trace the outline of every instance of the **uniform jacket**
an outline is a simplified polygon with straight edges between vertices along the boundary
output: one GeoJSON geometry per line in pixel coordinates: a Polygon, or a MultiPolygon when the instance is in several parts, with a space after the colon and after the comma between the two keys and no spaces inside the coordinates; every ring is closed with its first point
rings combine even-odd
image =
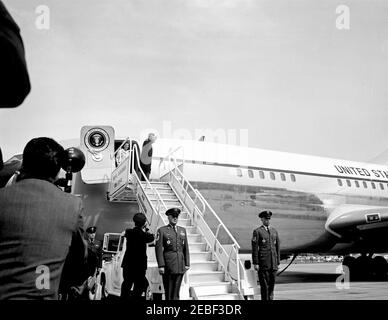
{"type": "Polygon", "coordinates": [[[126,241],[126,252],[125,252],[122,264],[122,268],[126,268],[132,270],[147,270],[147,243],[154,241],[154,235],[148,232],[144,232],[141,228],[137,227],[132,228],[134,229],[127,229],[125,233],[126,241]]]}
{"type": "MultiPolygon", "coordinates": [[[[0,190],[0,299],[57,299],[58,287],[63,266],[71,244],[74,245],[73,238],[77,235],[82,219],[82,203],[80,199],[70,194],[65,193],[53,184],[43,180],[33,179],[24,179],[15,184],[0,190]],[[49,273],[49,289],[37,289],[36,282],[40,266],[48,267],[49,273]]],[[[84,255],[86,250],[83,246],[79,251],[84,255]]]]}
{"type": "Polygon", "coordinates": [[[86,271],[86,275],[85,279],[86,279],[90,276],[94,275],[97,268],[101,268],[102,262],[102,253],[101,246],[97,240],[96,239],[93,243],[89,241],[88,242],[87,246],[87,250],[86,271]]]}
{"type": "Polygon", "coordinates": [[[160,228],[158,230],[155,249],[156,251],[156,256],[159,267],[164,267],[166,273],[175,274],[183,274],[186,270],[185,266],[190,266],[190,261],[189,250],[186,229],[177,225],[177,233],[171,225],[167,225],[160,228]]]}
{"type": "Polygon", "coordinates": [[[252,260],[254,265],[259,265],[259,269],[264,270],[278,270],[278,266],[280,262],[280,243],[278,233],[275,228],[269,226],[269,233],[263,225],[253,231],[252,242],[252,260]]]}

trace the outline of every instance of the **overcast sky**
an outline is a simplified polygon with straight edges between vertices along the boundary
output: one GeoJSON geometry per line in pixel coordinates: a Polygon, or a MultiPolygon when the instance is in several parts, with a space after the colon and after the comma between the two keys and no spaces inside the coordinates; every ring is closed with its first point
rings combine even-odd
{"type": "Polygon", "coordinates": [[[0,143],[5,159],[22,150],[26,142],[35,136],[49,136],[59,140],[79,137],[81,126],[92,124],[105,124],[114,126],[117,135],[137,137],[148,127],[163,133],[163,122],[167,121],[173,132],[182,128],[188,130],[195,139],[195,129],[232,130],[248,130],[249,146],[268,149],[363,161],[369,161],[388,148],[386,124],[388,117],[388,1],[359,1],[199,0],[66,0],[4,0],[5,4],[21,28],[33,90],[22,106],[15,109],[0,110],[0,143]],[[336,6],[346,4],[350,10],[350,30],[336,29],[336,6]],[[50,8],[50,30],[39,30],[36,26],[36,7],[43,4],[50,8]]]}

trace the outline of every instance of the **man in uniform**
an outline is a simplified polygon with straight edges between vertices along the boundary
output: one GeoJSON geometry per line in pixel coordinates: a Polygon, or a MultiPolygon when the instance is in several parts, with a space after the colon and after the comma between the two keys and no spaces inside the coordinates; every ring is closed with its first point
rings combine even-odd
{"type": "Polygon", "coordinates": [[[87,276],[87,277],[95,275],[97,270],[98,272],[101,267],[101,246],[96,242],[95,237],[97,228],[94,226],[86,229],[86,235],[88,247],[87,264],[86,270],[87,276]]]}
{"type": "Polygon", "coordinates": [[[121,267],[123,268],[123,276],[124,280],[121,287],[121,298],[127,299],[130,298],[134,298],[138,299],[146,290],[148,282],[145,276],[147,267],[147,243],[150,243],[154,241],[154,235],[150,233],[146,223],[146,216],[142,213],[136,213],[133,218],[135,225],[134,229],[128,229],[125,231],[126,243],[126,250],[121,267]],[[131,289],[133,284],[133,291],[131,289]]]}
{"type": "Polygon", "coordinates": [[[181,212],[179,208],[171,208],[166,211],[166,215],[168,216],[169,224],[158,229],[155,249],[159,272],[162,275],[165,294],[165,300],[179,300],[179,292],[184,273],[189,269],[190,265],[189,249],[186,230],[183,227],[177,226],[178,217],[181,212]]]}
{"type": "Polygon", "coordinates": [[[261,226],[253,231],[252,244],[252,259],[255,269],[258,273],[261,291],[261,300],[273,300],[273,295],[275,283],[275,279],[279,264],[280,264],[280,245],[278,233],[273,227],[270,227],[270,220],[272,215],[272,211],[262,211],[258,215],[262,222],[261,226]]]}

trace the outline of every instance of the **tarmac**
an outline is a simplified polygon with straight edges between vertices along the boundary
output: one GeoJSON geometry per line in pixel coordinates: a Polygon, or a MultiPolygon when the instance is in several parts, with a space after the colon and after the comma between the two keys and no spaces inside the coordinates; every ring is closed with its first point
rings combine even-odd
{"type": "MultiPolygon", "coordinates": [[[[342,267],[340,262],[332,263],[305,263],[293,264],[283,273],[276,278],[275,293],[275,300],[388,300],[388,280],[374,281],[348,281],[347,277],[342,272],[342,267]]],[[[286,265],[281,264],[279,270],[282,270],[286,265]]],[[[260,294],[254,298],[260,300],[260,294]]]]}

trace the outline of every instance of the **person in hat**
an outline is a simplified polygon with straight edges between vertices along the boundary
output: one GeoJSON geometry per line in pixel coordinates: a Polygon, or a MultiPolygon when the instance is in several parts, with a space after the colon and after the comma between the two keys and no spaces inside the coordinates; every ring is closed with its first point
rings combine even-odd
{"type": "Polygon", "coordinates": [[[62,300],[89,300],[91,295],[95,294],[96,286],[96,278],[101,268],[101,258],[102,252],[100,244],[95,239],[97,228],[94,226],[87,228],[83,240],[86,244],[86,256],[81,267],[72,269],[68,268],[67,261],[66,261],[63,274],[64,273],[71,283],[67,288],[61,288],[61,294],[63,294],[62,300]]]}
{"type": "Polygon", "coordinates": [[[154,242],[154,236],[147,227],[147,221],[146,216],[142,213],[136,213],[133,218],[135,224],[135,228],[130,228],[125,230],[126,245],[126,249],[121,267],[123,268],[123,278],[124,280],[121,287],[121,298],[126,299],[133,299],[131,298],[139,299],[147,289],[148,282],[145,276],[147,267],[147,244],[154,242]],[[133,289],[131,291],[132,285],[133,289]]]}
{"type": "Polygon", "coordinates": [[[96,235],[97,227],[93,226],[92,227],[88,227],[86,230],[86,238],[88,246],[88,252],[86,266],[86,276],[88,277],[92,276],[92,277],[96,275],[101,267],[101,246],[95,239],[96,235]]]}
{"type": "Polygon", "coordinates": [[[169,224],[158,229],[155,249],[159,272],[162,275],[165,294],[165,300],[179,300],[179,292],[184,273],[190,268],[190,262],[189,249],[186,229],[177,225],[178,217],[181,212],[180,208],[171,208],[166,211],[166,215],[168,216],[169,224]]]}
{"type": "Polygon", "coordinates": [[[272,211],[261,211],[258,216],[261,219],[262,225],[253,231],[252,244],[252,259],[254,268],[258,273],[261,291],[261,300],[273,300],[276,274],[280,263],[280,243],[278,233],[275,228],[270,226],[270,220],[272,215],[272,211]]]}

